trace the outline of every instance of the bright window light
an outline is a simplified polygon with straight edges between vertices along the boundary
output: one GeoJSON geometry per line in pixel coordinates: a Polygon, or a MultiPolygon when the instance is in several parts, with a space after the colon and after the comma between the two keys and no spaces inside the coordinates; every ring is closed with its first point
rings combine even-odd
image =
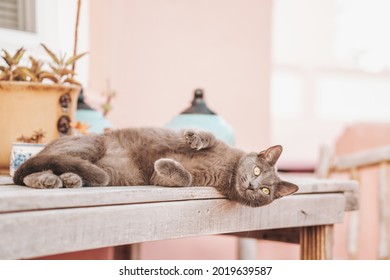
{"type": "Polygon", "coordinates": [[[302,77],[298,74],[291,72],[285,71],[275,70],[272,75],[271,86],[272,90],[271,101],[271,110],[274,117],[298,117],[302,112],[303,100],[302,77]]]}
{"type": "Polygon", "coordinates": [[[336,14],[335,51],[338,61],[343,67],[352,68],[368,71],[377,72],[386,70],[390,70],[390,18],[389,14],[390,8],[390,1],[386,0],[336,0],[336,14]]]}
{"type": "Polygon", "coordinates": [[[341,77],[332,75],[320,78],[317,83],[315,111],[320,119],[327,120],[358,121],[390,121],[390,112],[389,108],[390,100],[390,83],[384,79],[378,78],[369,78],[341,77]]]}

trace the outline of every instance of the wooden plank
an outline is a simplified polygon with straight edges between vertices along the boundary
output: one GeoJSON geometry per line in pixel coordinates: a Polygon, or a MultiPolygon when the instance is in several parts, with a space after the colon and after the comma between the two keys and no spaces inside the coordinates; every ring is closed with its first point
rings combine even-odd
{"type": "Polygon", "coordinates": [[[318,163],[316,169],[316,176],[319,178],[328,178],[329,176],[331,164],[334,154],[334,148],[331,146],[322,146],[320,150],[319,162],[318,163]]]}
{"type": "Polygon", "coordinates": [[[333,249],[333,225],[321,225],[319,226],[315,226],[303,227],[301,228],[300,239],[301,239],[300,244],[301,244],[300,251],[300,256],[302,260],[327,260],[332,259],[333,249]]]}
{"type": "Polygon", "coordinates": [[[297,177],[285,175],[281,177],[285,180],[290,181],[298,185],[300,189],[295,195],[299,194],[322,193],[343,193],[346,198],[346,206],[345,211],[353,211],[359,209],[359,183],[357,179],[348,180],[332,179],[326,179],[307,177],[297,177]]]}
{"type": "Polygon", "coordinates": [[[13,182],[12,177],[8,176],[0,175],[0,185],[13,185],[13,182]]]}
{"type": "Polygon", "coordinates": [[[139,186],[107,187],[90,187],[75,189],[33,189],[21,186],[0,186],[0,212],[25,211],[32,210],[53,209],[92,206],[94,206],[146,203],[150,202],[177,201],[203,199],[221,199],[225,197],[211,187],[198,187],[179,188],[151,186],[139,186]]]}
{"type": "Polygon", "coordinates": [[[359,209],[359,191],[358,189],[354,191],[348,191],[344,192],[344,194],[346,198],[346,206],[345,211],[354,211],[359,209]]]}
{"type": "Polygon", "coordinates": [[[300,228],[285,228],[281,229],[277,229],[263,230],[244,232],[243,232],[230,233],[226,235],[232,235],[232,236],[252,238],[274,241],[287,243],[298,244],[300,243],[300,228]]]}
{"type": "Polygon", "coordinates": [[[378,259],[389,259],[389,240],[388,225],[389,221],[388,204],[388,166],[386,162],[380,163],[379,174],[379,189],[378,193],[379,209],[379,246],[378,259]]]}
{"type": "MultiPolygon", "coordinates": [[[[22,211],[44,209],[65,208],[104,205],[112,205],[153,202],[190,200],[197,199],[220,199],[225,198],[216,189],[209,187],[180,187],[176,188],[153,186],[94,187],[75,189],[32,189],[27,187],[11,185],[0,185],[0,212],[22,211]]],[[[321,179],[311,178],[300,178],[283,176],[283,179],[296,183],[300,188],[296,195],[315,193],[348,193],[351,200],[345,205],[349,205],[348,209],[357,208],[356,201],[354,202],[353,194],[357,192],[358,188],[357,182],[348,180],[321,179]]],[[[1,177],[3,182],[9,181],[9,177],[1,177]]]]}
{"type": "Polygon", "coordinates": [[[121,205],[51,210],[31,211],[0,214],[0,259],[11,259],[24,258],[96,248],[157,240],[216,234],[282,228],[330,224],[342,222],[345,205],[345,197],[341,194],[319,194],[290,196],[264,207],[254,208],[244,206],[225,199],[215,200],[199,200],[158,203],[121,205]]]}
{"type": "MultiPolygon", "coordinates": [[[[354,211],[350,212],[348,228],[348,237],[347,242],[348,240],[347,248],[348,254],[350,259],[357,259],[358,253],[359,226],[360,224],[360,211],[354,211]]],[[[357,168],[353,168],[350,172],[351,176],[352,179],[360,181],[359,174],[357,168]]]]}
{"type": "Polygon", "coordinates": [[[355,180],[333,179],[327,179],[311,177],[296,177],[283,174],[281,177],[284,181],[285,180],[289,181],[298,185],[300,189],[298,190],[297,194],[310,193],[331,193],[335,192],[358,191],[359,183],[355,180]]]}
{"type": "Polygon", "coordinates": [[[390,161],[390,146],[385,146],[383,147],[371,149],[349,154],[344,156],[340,156],[336,158],[332,165],[332,169],[335,171],[343,171],[348,170],[354,168],[359,168],[364,166],[368,166],[378,164],[384,162],[390,161]]]}

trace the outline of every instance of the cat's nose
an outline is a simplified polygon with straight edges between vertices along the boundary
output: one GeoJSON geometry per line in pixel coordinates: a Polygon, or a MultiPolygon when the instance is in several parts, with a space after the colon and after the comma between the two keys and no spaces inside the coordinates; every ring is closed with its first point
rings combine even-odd
{"type": "Polygon", "coordinates": [[[255,188],[252,183],[249,183],[248,189],[253,191],[254,189],[255,191],[255,188]]]}

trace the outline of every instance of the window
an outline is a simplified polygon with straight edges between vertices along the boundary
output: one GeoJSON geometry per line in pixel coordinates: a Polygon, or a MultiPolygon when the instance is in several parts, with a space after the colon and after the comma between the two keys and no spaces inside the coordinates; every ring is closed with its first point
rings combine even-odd
{"type": "Polygon", "coordinates": [[[282,144],[286,147],[282,161],[296,163],[315,163],[321,144],[332,144],[349,123],[363,122],[390,122],[390,111],[388,107],[390,100],[390,40],[388,35],[390,22],[388,15],[390,1],[378,0],[274,0],[273,37],[273,64],[271,92],[272,134],[273,142],[282,144]]]}
{"type": "Polygon", "coordinates": [[[8,29],[24,31],[31,32],[35,32],[36,30],[35,16],[36,12],[35,7],[35,0],[0,0],[0,28],[4,28],[8,29]]]}
{"type": "MultiPolygon", "coordinates": [[[[27,61],[29,55],[31,54],[40,59],[47,59],[47,55],[39,43],[44,43],[57,53],[63,53],[71,54],[73,51],[74,26],[77,8],[77,0],[0,0],[0,53],[2,48],[13,53],[22,46],[28,51],[24,57],[27,61]],[[24,20],[20,19],[24,14],[24,20]]],[[[89,36],[88,37],[89,5],[89,0],[83,0],[81,5],[79,31],[78,52],[83,52],[88,50],[89,36]]],[[[79,61],[77,68],[78,80],[84,84],[88,84],[88,56],[79,61]]],[[[0,58],[0,66],[5,62],[0,58]]]]}

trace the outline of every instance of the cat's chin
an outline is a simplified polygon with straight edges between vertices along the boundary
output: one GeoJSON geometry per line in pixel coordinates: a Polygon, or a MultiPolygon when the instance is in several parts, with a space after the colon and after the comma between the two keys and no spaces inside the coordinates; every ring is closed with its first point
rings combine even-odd
{"type": "Polygon", "coordinates": [[[240,203],[246,206],[253,207],[259,207],[267,205],[271,203],[272,201],[257,200],[249,199],[242,197],[237,201],[240,203]]]}
{"type": "Polygon", "coordinates": [[[254,193],[248,194],[244,191],[244,192],[237,191],[236,196],[234,200],[244,205],[252,207],[259,207],[267,205],[271,203],[273,201],[270,199],[260,194],[252,194],[254,193]]]}
{"type": "Polygon", "coordinates": [[[267,200],[254,200],[246,198],[241,198],[239,202],[247,206],[254,207],[259,207],[267,205],[271,203],[273,201],[267,200]]]}

